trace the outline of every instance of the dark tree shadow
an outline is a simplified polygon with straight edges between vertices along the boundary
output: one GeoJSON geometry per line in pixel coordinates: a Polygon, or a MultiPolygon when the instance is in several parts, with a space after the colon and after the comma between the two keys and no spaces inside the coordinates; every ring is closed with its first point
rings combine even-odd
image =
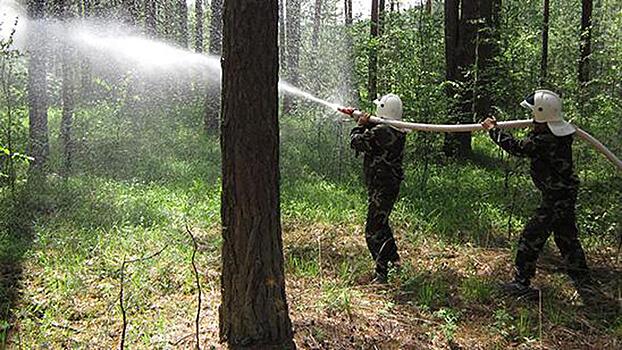
{"type": "Polygon", "coordinates": [[[0,337],[3,341],[0,345],[0,349],[6,349],[9,336],[15,326],[15,308],[21,299],[23,287],[23,259],[34,242],[34,232],[32,224],[32,219],[36,210],[25,195],[16,198],[25,198],[17,201],[7,200],[3,207],[4,212],[0,218],[3,228],[0,232],[0,322],[0,337]]]}

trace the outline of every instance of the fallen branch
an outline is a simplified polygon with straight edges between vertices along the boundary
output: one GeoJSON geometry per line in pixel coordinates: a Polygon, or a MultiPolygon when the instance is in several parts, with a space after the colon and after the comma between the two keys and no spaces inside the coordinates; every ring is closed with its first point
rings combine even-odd
{"type": "Polygon", "coordinates": [[[126,310],[124,304],[124,282],[125,268],[127,264],[144,261],[154,258],[162,253],[168,246],[168,244],[163,247],[163,248],[156,252],[146,257],[139,258],[128,260],[124,259],[121,266],[120,273],[120,288],[119,299],[122,316],[123,323],[122,327],[122,331],[119,348],[120,350],[124,349],[126,333],[127,325],[127,319],[126,310]]]}
{"type": "Polygon", "coordinates": [[[186,222],[185,226],[187,232],[191,238],[193,243],[193,250],[191,260],[191,262],[193,269],[198,292],[197,293],[198,300],[197,311],[195,322],[196,332],[196,349],[200,350],[200,327],[199,329],[202,297],[201,287],[200,283],[199,274],[195,262],[195,256],[198,249],[198,245],[195,237],[186,222]]]}

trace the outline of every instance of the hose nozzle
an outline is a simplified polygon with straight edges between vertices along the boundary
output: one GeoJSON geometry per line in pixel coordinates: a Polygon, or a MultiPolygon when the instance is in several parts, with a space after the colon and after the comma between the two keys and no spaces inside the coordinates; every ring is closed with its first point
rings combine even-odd
{"type": "Polygon", "coordinates": [[[355,108],[349,107],[338,107],[337,110],[342,113],[350,116],[354,116],[353,115],[356,110],[355,108]]]}

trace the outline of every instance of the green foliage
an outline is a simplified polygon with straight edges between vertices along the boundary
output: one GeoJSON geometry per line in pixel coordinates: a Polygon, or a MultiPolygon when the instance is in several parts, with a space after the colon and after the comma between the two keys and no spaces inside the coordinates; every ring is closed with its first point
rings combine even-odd
{"type": "Polygon", "coordinates": [[[457,322],[459,322],[460,314],[454,310],[447,308],[442,308],[434,313],[434,316],[442,320],[442,324],[441,329],[446,341],[449,343],[453,342],[455,333],[458,328],[457,322]]]}
{"type": "Polygon", "coordinates": [[[462,280],[459,290],[461,295],[467,303],[478,303],[485,304],[491,301],[495,290],[494,286],[491,282],[475,276],[471,276],[467,278],[462,280]]]}

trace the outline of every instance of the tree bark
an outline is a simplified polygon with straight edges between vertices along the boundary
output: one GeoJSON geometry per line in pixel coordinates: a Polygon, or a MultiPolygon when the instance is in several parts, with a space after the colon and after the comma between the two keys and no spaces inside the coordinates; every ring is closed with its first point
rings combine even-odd
{"type": "Polygon", "coordinates": [[[368,97],[369,101],[374,101],[377,97],[377,50],[375,46],[379,33],[379,21],[378,0],[372,0],[371,5],[371,17],[370,34],[370,38],[372,42],[369,53],[368,76],[368,97]]]}
{"type": "Polygon", "coordinates": [[[280,215],[279,174],[278,79],[278,54],[277,39],[278,8],[277,0],[228,0],[225,4],[223,57],[223,121],[221,129],[222,167],[222,202],[221,209],[223,244],[221,286],[222,302],[219,309],[220,339],[227,342],[230,349],[295,349],[285,290],[280,215]]]}
{"type": "MultiPolygon", "coordinates": [[[[47,112],[48,108],[45,50],[46,44],[45,34],[42,29],[35,24],[32,28],[29,33],[30,60],[28,70],[28,93],[29,115],[29,153],[34,159],[30,164],[30,171],[36,173],[43,173],[49,154],[48,123],[48,116],[47,112]]],[[[28,14],[31,19],[36,20],[44,18],[45,1],[41,0],[28,0],[28,14]]]]}
{"type": "Polygon", "coordinates": [[[543,12],[542,35],[542,49],[541,54],[540,77],[540,86],[543,87],[547,84],[548,66],[548,45],[549,23],[549,0],[543,0],[543,12]]]}
{"type": "MultiPolygon", "coordinates": [[[[209,133],[217,131],[220,123],[220,106],[221,99],[220,88],[220,84],[209,82],[205,103],[204,130],[209,133]]],[[[222,48],[223,20],[223,0],[212,0],[210,7],[211,14],[210,29],[209,54],[217,56],[221,56],[222,48]]]]}
{"type": "MultiPolygon", "coordinates": [[[[300,79],[299,66],[301,22],[300,18],[301,14],[301,0],[286,0],[286,7],[287,18],[286,27],[287,49],[287,56],[286,77],[288,82],[295,86],[299,84],[300,79]]],[[[296,109],[295,103],[295,99],[290,95],[283,95],[283,113],[289,113],[296,109]]]]}
{"type": "Polygon", "coordinates": [[[199,53],[203,52],[203,19],[204,21],[203,15],[203,4],[202,0],[196,0],[195,3],[195,51],[199,53]]]}

